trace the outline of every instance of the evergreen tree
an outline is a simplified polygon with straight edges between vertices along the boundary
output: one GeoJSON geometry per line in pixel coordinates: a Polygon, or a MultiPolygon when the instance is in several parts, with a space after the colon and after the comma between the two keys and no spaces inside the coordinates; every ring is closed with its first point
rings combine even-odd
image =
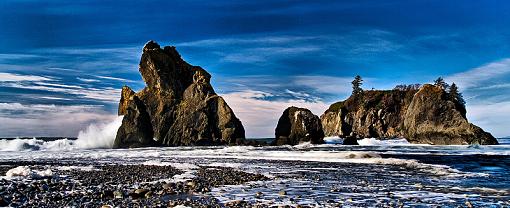
{"type": "Polygon", "coordinates": [[[434,85],[440,87],[445,90],[448,89],[449,86],[448,85],[444,80],[442,77],[438,77],[435,81],[434,79],[434,85]]]}
{"type": "Polygon", "coordinates": [[[353,87],[352,95],[356,96],[361,94],[363,93],[363,89],[361,87],[363,81],[361,77],[362,76],[356,75],[354,79],[351,83],[352,83],[352,89],[353,87]]]}
{"type": "Polygon", "coordinates": [[[457,85],[454,83],[453,82],[449,89],[449,98],[450,100],[458,103],[463,105],[464,107],[465,103],[465,99],[464,101],[462,94],[459,91],[457,85]]]}

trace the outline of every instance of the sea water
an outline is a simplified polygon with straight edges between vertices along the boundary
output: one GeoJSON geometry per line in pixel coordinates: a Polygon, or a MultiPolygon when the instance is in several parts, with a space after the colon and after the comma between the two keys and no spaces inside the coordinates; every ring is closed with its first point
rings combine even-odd
{"type": "MultiPolygon", "coordinates": [[[[256,147],[248,146],[178,147],[128,149],[112,149],[109,142],[100,141],[95,145],[90,142],[84,144],[79,140],[67,140],[45,141],[35,138],[30,139],[0,140],[0,161],[33,161],[37,162],[58,161],[68,164],[77,164],[82,168],[90,168],[98,164],[135,164],[170,165],[186,171],[172,180],[185,180],[193,177],[194,170],[201,166],[226,166],[249,172],[264,174],[271,180],[254,182],[239,186],[226,186],[214,188],[210,194],[223,202],[241,199],[254,202],[267,202],[273,204],[297,204],[315,206],[336,206],[340,204],[350,207],[359,207],[387,205],[410,207],[436,205],[447,206],[464,206],[468,203],[474,206],[508,207],[510,200],[510,147],[508,138],[500,140],[501,145],[484,146],[472,145],[459,145],[441,146],[409,144],[405,139],[384,140],[366,139],[359,141],[360,146],[351,146],[341,145],[341,138],[326,138],[327,143],[322,145],[301,144],[296,146],[278,146],[256,147]],[[285,191],[285,196],[281,196],[280,191],[285,191]],[[265,193],[258,197],[257,192],[265,193]]],[[[66,167],[48,167],[49,171],[53,169],[66,167]]],[[[21,168],[19,172],[30,171],[21,168]]]]}

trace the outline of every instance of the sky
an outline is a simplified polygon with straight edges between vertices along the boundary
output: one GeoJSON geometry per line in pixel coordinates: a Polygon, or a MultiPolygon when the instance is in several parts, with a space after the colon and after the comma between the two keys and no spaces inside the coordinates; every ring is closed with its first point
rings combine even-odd
{"type": "Polygon", "coordinates": [[[0,4],[0,137],[27,136],[77,136],[79,131],[92,124],[106,123],[115,120],[121,86],[127,85],[138,91],[145,86],[137,69],[142,47],[149,40],[155,40],[161,45],[174,45],[189,64],[201,66],[212,74],[212,83],[217,93],[224,97],[244,125],[248,137],[272,137],[278,119],[285,108],[293,105],[308,108],[320,116],[330,104],[347,98],[351,91],[350,82],[357,73],[364,78],[364,89],[390,89],[399,84],[429,83],[439,76],[458,85],[466,100],[469,121],[480,126],[497,137],[510,136],[510,53],[510,2],[485,0],[462,1],[424,0],[409,1],[405,0],[284,1],[264,0],[257,1],[203,0],[180,1],[154,0],[139,1],[83,0],[68,1],[2,0],[0,4]]]}

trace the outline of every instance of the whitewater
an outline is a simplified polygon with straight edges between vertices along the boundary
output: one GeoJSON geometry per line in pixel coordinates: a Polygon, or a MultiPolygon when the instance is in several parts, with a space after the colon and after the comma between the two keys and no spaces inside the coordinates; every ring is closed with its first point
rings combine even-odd
{"type": "Polygon", "coordinates": [[[244,146],[182,147],[124,149],[111,149],[117,129],[121,122],[122,116],[110,123],[92,125],[80,133],[77,140],[64,139],[53,141],[45,141],[37,138],[29,139],[0,140],[0,161],[24,161],[39,162],[58,161],[67,165],[47,165],[41,168],[22,166],[11,169],[2,179],[17,177],[34,177],[50,175],[58,175],[59,170],[68,169],[92,170],[102,164],[131,164],[173,166],[185,172],[173,178],[160,180],[187,180],[193,177],[199,167],[228,167],[252,173],[263,174],[272,180],[253,182],[243,185],[222,186],[211,190],[210,195],[223,202],[227,202],[241,199],[252,202],[270,202],[277,205],[303,205],[325,207],[335,206],[339,203],[351,207],[376,206],[395,199],[405,207],[439,205],[445,207],[465,206],[467,202],[475,206],[488,207],[505,207],[510,203],[510,145],[508,140],[500,140],[501,145],[486,146],[470,145],[435,146],[410,144],[404,139],[379,140],[372,138],[361,139],[358,146],[341,145],[343,139],[333,137],[325,139],[327,144],[315,145],[306,143],[295,146],[266,146],[262,147],[244,146]],[[277,192],[286,190],[286,197],[282,198],[277,192]],[[266,193],[263,198],[256,197],[258,192],[266,193]]]}

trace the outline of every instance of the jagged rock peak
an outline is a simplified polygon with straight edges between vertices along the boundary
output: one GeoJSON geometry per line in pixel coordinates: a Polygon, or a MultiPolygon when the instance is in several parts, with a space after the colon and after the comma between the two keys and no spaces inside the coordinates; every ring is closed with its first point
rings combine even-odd
{"type": "Polygon", "coordinates": [[[123,87],[119,109],[119,115],[125,115],[122,125],[118,132],[116,140],[116,147],[130,147],[130,141],[141,143],[133,146],[148,145],[154,145],[150,141],[154,140],[156,145],[176,146],[181,145],[206,145],[231,144],[236,142],[240,139],[244,139],[244,128],[224,99],[216,94],[210,83],[211,75],[201,67],[191,65],[184,61],[174,47],[168,46],[161,49],[160,45],[153,41],[149,41],[144,47],[139,66],[139,70],[146,85],[144,89],[139,92],[135,93],[127,86],[123,87]],[[130,139],[133,135],[138,135],[145,138],[138,140],[130,139]],[[147,133],[148,125],[154,133],[147,133]]]}
{"type": "Polygon", "coordinates": [[[152,40],[149,41],[145,44],[143,48],[143,52],[150,50],[159,49],[160,49],[160,45],[156,42],[152,40]]]}

